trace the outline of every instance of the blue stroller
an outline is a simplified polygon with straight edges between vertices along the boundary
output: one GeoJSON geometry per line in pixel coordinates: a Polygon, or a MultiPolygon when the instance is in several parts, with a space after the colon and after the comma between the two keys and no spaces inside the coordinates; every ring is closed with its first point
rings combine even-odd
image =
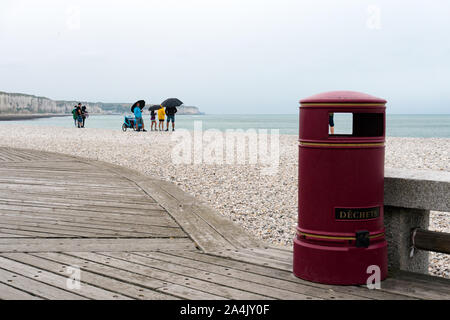
{"type": "MultiPolygon", "coordinates": [[[[135,118],[131,116],[125,116],[123,126],[122,124],[122,129],[124,132],[131,128],[134,130],[136,130],[135,125],[135,118]]],[[[139,125],[140,128],[138,129],[141,129],[141,125],[139,125]]]]}

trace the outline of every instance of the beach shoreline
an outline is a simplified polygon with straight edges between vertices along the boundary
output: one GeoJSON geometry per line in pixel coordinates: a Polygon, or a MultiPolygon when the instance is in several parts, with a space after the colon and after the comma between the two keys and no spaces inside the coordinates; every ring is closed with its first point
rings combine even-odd
{"type": "Polygon", "coordinates": [[[71,114],[0,114],[0,121],[16,121],[31,120],[45,118],[61,117],[65,117],[72,116],[71,114]]]}
{"type": "MultiPolygon", "coordinates": [[[[112,163],[136,170],[150,177],[171,182],[204,203],[210,206],[223,216],[238,224],[255,237],[271,245],[291,247],[297,223],[298,168],[298,135],[280,135],[280,164],[276,175],[265,175],[261,173],[261,164],[172,164],[171,153],[176,143],[170,140],[171,133],[163,132],[154,132],[140,133],[131,131],[123,132],[117,130],[64,128],[60,127],[41,127],[11,124],[0,125],[0,135],[5,138],[0,141],[0,146],[55,152],[112,163]]],[[[388,138],[386,144],[386,168],[396,168],[450,171],[449,155],[450,145],[450,138],[388,138]]],[[[450,256],[430,252],[430,274],[450,278],[450,256]]],[[[449,213],[431,212],[430,230],[450,232],[450,217],[449,213]]]]}

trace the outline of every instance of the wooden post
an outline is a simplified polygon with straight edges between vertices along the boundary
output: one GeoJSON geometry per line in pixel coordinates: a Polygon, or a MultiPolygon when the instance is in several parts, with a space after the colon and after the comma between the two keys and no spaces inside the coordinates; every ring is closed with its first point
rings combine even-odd
{"type": "Polygon", "coordinates": [[[423,250],[443,253],[450,254],[450,233],[438,232],[430,231],[418,228],[412,230],[411,236],[412,242],[415,248],[423,250]]]}

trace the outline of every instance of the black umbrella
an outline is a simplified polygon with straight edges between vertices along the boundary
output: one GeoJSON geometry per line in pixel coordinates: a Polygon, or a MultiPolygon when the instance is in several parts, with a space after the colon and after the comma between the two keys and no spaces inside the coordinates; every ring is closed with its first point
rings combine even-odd
{"type": "Polygon", "coordinates": [[[138,103],[141,110],[142,109],[145,107],[145,102],[144,100],[140,100],[136,102],[136,104],[135,102],[131,108],[131,112],[135,113],[134,112],[134,110],[138,103]]]}
{"type": "Polygon", "coordinates": [[[177,107],[183,104],[183,102],[176,98],[170,98],[161,103],[162,106],[168,108],[177,107]]]}
{"type": "Polygon", "coordinates": [[[162,107],[159,105],[152,105],[147,109],[150,111],[155,111],[160,109],[162,107]]]}

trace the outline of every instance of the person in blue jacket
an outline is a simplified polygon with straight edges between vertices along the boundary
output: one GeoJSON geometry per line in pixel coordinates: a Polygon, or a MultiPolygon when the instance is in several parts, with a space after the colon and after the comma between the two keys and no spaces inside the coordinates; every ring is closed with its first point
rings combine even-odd
{"type": "Polygon", "coordinates": [[[140,131],[140,127],[142,127],[142,131],[145,132],[146,132],[145,128],[144,127],[144,123],[143,121],[141,108],[139,103],[138,102],[136,106],[134,109],[135,121],[136,131],[140,131]]]}

